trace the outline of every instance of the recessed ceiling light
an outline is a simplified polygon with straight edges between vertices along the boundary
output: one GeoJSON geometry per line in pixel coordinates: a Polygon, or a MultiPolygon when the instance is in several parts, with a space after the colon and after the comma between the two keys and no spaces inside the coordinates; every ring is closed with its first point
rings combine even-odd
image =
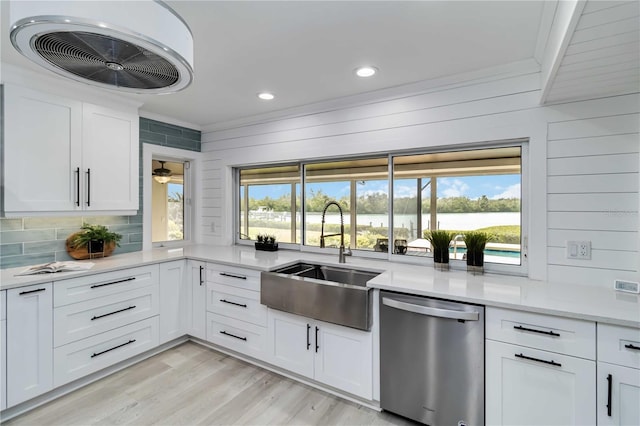
{"type": "Polygon", "coordinates": [[[377,68],[370,66],[362,66],[364,67],[360,67],[355,70],[356,75],[360,77],[370,77],[376,74],[377,70],[377,68]]]}
{"type": "Polygon", "coordinates": [[[257,94],[258,98],[259,98],[262,100],[272,100],[276,97],[271,93],[267,92],[262,92],[257,94]]]}

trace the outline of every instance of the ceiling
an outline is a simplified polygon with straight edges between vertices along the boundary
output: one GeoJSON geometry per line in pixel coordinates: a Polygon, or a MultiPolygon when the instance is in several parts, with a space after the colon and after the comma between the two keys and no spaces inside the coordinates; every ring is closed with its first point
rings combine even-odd
{"type": "MultiPolygon", "coordinates": [[[[189,24],[194,36],[195,82],[184,91],[169,95],[126,95],[143,103],[141,111],[161,117],[169,117],[197,128],[223,123],[319,102],[338,99],[384,89],[490,69],[497,70],[525,62],[534,64],[540,69],[540,53],[546,42],[555,9],[541,1],[513,1],[222,1],[166,1],[189,24]],[[374,65],[380,72],[369,79],[357,78],[353,70],[362,65],[374,65]],[[255,94],[262,91],[272,91],[277,97],[272,101],[260,101],[255,94]]],[[[17,53],[8,40],[8,2],[2,0],[2,61],[41,73],[48,73],[17,53]]],[[[102,7],[122,7],[123,1],[102,1],[102,7]]]]}

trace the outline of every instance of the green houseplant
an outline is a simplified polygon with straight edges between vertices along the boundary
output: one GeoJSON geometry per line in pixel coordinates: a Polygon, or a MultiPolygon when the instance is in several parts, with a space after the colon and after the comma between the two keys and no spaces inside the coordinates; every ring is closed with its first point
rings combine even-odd
{"type": "Polygon", "coordinates": [[[490,234],[480,231],[469,231],[464,233],[464,242],[467,250],[466,255],[467,271],[475,273],[483,273],[484,255],[484,251],[486,244],[490,238],[490,234]]]}
{"type": "Polygon", "coordinates": [[[266,234],[258,234],[256,238],[255,246],[256,250],[267,251],[278,251],[278,245],[276,241],[276,237],[272,235],[266,234]]]}
{"type": "Polygon", "coordinates": [[[449,246],[451,241],[454,236],[454,233],[443,230],[434,230],[432,231],[426,231],[424,234],[425,238],[430,242],[434,258],[434,268],[441,270],[449,270],[449,246]]]}
{"type": "Polygon", "coordinates": [[[103,225],[95,225],[84,223],[81,228],[81,231],[75,234],[74,235],[70,242],[70,247],[78,249],[86,246],[89,253],[102,253],[105,251],[105,247],[111,245],[119,245],[122,235],[110,231],[103,225]]]}

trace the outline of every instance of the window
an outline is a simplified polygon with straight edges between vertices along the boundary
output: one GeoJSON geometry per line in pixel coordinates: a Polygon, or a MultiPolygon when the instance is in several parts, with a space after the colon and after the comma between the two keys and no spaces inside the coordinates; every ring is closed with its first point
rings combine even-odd
{"type": "Polygon", "coordinates": [[[185,182],[185,171],[189,166],[189,162],[167,161],[154,160],[152,162],[153,178],[151,179],[152,197],[151,234],[153,243],[175,241],[181,241],[185,239],[185,197],[186,193],[185,182]]]}
{"type": "Polygon", "coordinates": [[[300,232],[298,224],[300,223],[300,169],[298,165],[265,168],[241,169],[239,175],[239,239],[246,239],[255,240],[258,234],[275,236],[278,242],[291,243],[300,243],[300,232]]]}
{"type": "Polygon", "coordinates": [[[464,259],[465,248],[462,238],[464,231],[481,230],[492,235],[485,252],[485,263],[520,264],[521,260],[521,151],[520,147],[500,148],[402,156],[394,157],[394,203],[393,218],[395,239],[407,239],[407,255],[423,256],[430,252],[429,244],[424,237],[425,231],[439,229],[454,232],[456,236],[450,250],[452,259],[464,259]]]}
{"type": "MultiPolygon", "coordinates": [[[[285,166],[239,169],[238,239],[255,239],[258,234],[274,235],[281,242],[319,247],[323,212],[329,201],[335,201],[340,205],[343,215],[345,246],[355,250],[384,253],[396,256],[431,256],[429,243],[425,238],[425,232],[436,229],[449,230],[456,236],[451,244],[451,259],[465,259],[464,232],[471,230],[486,231],[491,237],[485,252],[485,262],[512,265],[522,265],[521,198],[522,144],[516,143],[509,146],[441,152],[390,155],[382,157],[303,163],[285,166]]],[[[340,215],[337,206],[329,206],[325,213],[325,241],[325,247],[339,247],[340,215]]]]}
{"type": "MultiPolygon", "coordinates": [[[[322,212],[328,201],[332,200],[338,202],[343,212],[345,246],[354,249],[374,251],[380,246],[379,242],[388,238],[388,158],[361,159],[335,162],[313,163],[305,164],[305,245],[320,246],[322,212]]],[[[333,206],[327,209],[325,216],[325,234],[339,234],[341,217],[337,208],[333,206]]],[[[325,238],[325,247],[340,247],[340,236],[325,238]]]]}

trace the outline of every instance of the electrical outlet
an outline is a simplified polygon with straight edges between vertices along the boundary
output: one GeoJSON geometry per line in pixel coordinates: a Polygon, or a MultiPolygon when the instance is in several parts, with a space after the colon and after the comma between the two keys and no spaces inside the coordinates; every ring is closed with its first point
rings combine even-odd
{"type": "Polygon", "coordinates": [[[590,260],[591,258],[591,241],[567,241],[566,248],[567,246],[567,258],[571,259],[590,260]]]}

